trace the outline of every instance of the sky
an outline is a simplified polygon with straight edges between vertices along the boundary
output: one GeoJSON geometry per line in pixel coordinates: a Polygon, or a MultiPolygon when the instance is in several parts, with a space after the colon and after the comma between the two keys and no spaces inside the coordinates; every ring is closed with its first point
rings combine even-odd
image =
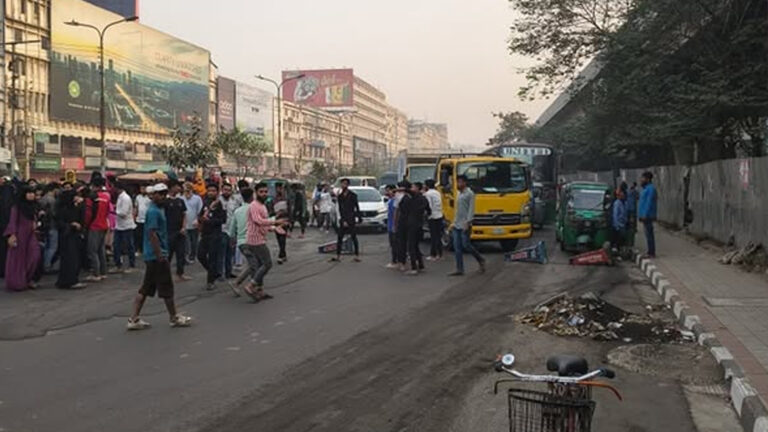
{"type": "Polygon", "coordinates": [[[468,148],[481,146],[495,133],[498,123],[491,113],[501,111],[523,111],[534,121],[551,101],[521,102],[516,91],[525,82],[519,70],[527,61],[509,55],[506,46],[513,13],[506,0],[269,0],[140,0],[140,22],[209,49],[221,75],[266,88],[252,77],[258,74],[278,78],[282,70],[354,67],[355,74],[385,92],[389,103],[407,113],[409,117],[448,124],[450,141],[454,147],[468,148]]]}

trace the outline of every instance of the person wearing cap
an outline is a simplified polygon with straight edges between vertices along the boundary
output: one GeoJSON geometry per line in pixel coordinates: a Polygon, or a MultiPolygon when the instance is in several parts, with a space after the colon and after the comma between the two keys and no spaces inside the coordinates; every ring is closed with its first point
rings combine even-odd
{"type": "Polygon", "coordinates": [[[126,326],[128,330],[141,330],[151,327],[149,323],[140,318],[140,314],[147,297],[153,297],[157,295],[164,300],[169,315],[170,327],[187,327],[191,325],[191,318],[178,313],[174,299],[174,288],[169,259],[169,242],[166,216],[164,208],[168,192],[168,188],[163,182],[147,189],[152,201],[147,211],[143,236],[144,248],[143,258],[146,265],[144,280],[134,301],[133,312],[126,326]]]}

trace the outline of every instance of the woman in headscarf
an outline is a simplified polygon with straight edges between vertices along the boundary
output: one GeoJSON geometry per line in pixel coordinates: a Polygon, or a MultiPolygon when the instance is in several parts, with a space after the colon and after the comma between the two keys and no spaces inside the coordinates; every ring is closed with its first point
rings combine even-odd
{"type": "Polygon", "coordinates": [[[12,291],[22,291],[28,289],[34,289],[36,286],[33,280],[41,257],[40,245],[36,236],[37,212],[34,189],[26,185],[21,187],[16,205],[12,208],[9,222],[4,234],[8,245],[8,249],[5,268],[5,275],[6,289],[12,291]]]}
{"type": "Polygon", "coordinates": [[[84,228],[85,210],[84,199],[74,190],[61,191],[57,202],[56,217],[59,235],[59,247],[61,264],[56,286],[61,289],[83,289],[86,285],[79,282],[79,277],[81,266],[82,251],[84,247],[84,228]]]}

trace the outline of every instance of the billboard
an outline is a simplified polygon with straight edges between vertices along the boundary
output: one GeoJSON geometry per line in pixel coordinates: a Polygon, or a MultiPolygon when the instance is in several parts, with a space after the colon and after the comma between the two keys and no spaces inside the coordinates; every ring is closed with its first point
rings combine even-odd
{"type": "Polygon", "coordinates": [[[124,17],[138,16],[138,0],[86,0],[86,1],[124,17]]]}
{"type": "Polygon", "coordinates": [[[236,95],[235,112],[236,125],[239,129],[248,133],[256,134],[264,137],[268,142],[272,142],[273,134],[272,112],[273,94],[262,89],[239,82],[237,81],[235,95],[236,95]]]}
{"type": "Polygon", "coordinates": [[[217,123],[219,129],[229,130],[234,129],[235,125],[235,81],[228,78],[219,77],[217,81],[217,123]]]}
{"type": "Polygon", "coordinates": [[[329,70],[310,70],[284,71],[282,75],[283,81],[299,75],[304,75],[299,79],[286,81],[283,87],[283,99],[292,102],[326,110],[353,110],[354,73],[352,69],[333,69],[329,70]]]}
{"type": "MultiPolygon", "coordinates": [[[[136,131],[163,133],[185,124],[194,117],[203,119],[203,127],[207,128],[209,109],[209,72],[210,52],[138,23],[123,23],[109,28],[105,40],[105,75],[106,123],[108,127],[136,131]]],[[[80,0],[57,0],[52,3],[52,30],[50,100],[50,115],[51,119],[94,125],[99,125],[100,87],[97,32],[88,27],[67,25],[65,21],[76,19],[99,28],[120,19],[118,15],[80,0]]]]}

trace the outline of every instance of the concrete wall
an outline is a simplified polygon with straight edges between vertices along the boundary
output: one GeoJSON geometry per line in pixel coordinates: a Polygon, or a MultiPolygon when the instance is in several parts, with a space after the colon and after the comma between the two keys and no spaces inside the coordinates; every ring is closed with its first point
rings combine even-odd
{"type": "MultiPolygon", "coordinates": [[[[733,239],[739,246],[751,241],[768,245],[768,191],[768,157],[724,160],[693,166],[667,166],[643,169],[621,170],[616,182],[625,181],[629,184],[638,180],[644,171],[652,171],[659,194],[659,220],[677,227],[685,226],[685,205],[687,201],[692,218],[687,229],[693,234],[707,237],[726,243],[733,239]],[[685,188],[687,176],[689,180],[689,187],[685,188]]],[[[564,176],[567,181],[580,180],[599,181],[614,185],[612,172],[581,172],[564,176]]]]}

